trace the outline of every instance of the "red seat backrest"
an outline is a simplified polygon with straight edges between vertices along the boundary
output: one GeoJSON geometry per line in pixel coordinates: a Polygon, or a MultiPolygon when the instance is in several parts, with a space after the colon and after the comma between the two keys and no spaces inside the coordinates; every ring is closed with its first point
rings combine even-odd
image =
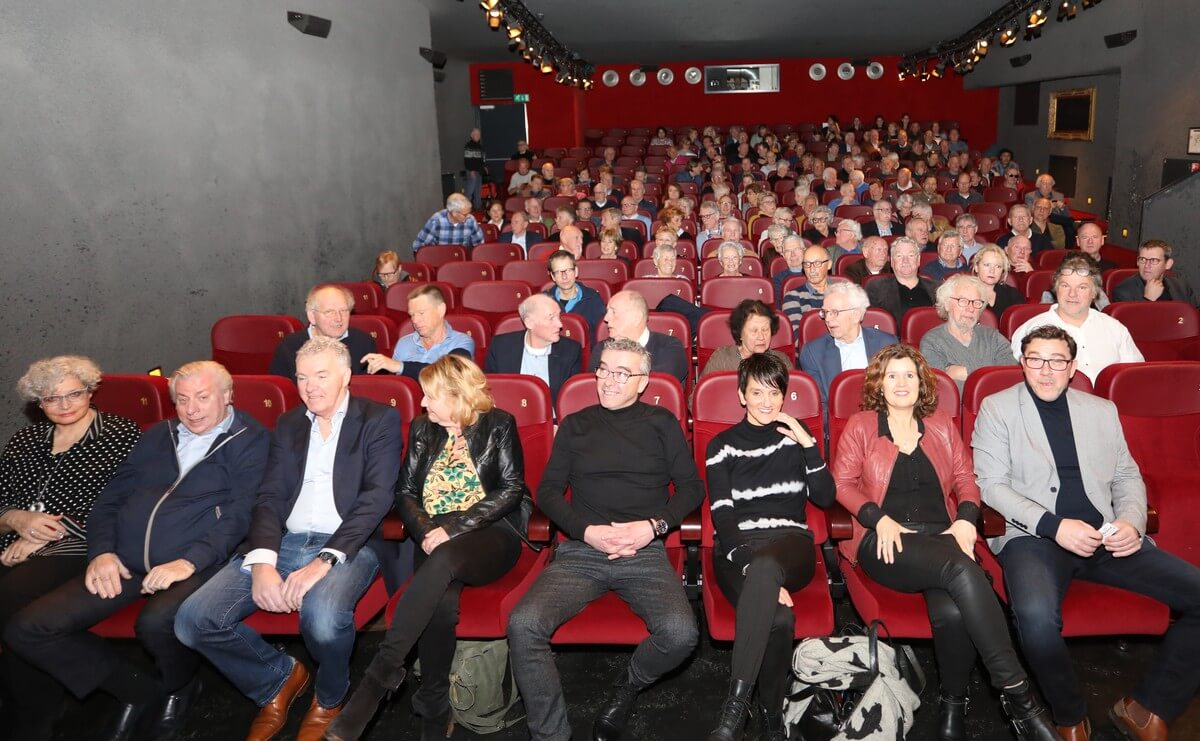
{"type": "MultiPolygon", "coordinates": [[[[706,479],[706,456],[709,443],[719,433],[742,420],[746,414],[738,399],[738,378],[735,370],[710,373],[699,380],[693,399],[693,447],[697,468],[701,478],[706,479]]],[[[802,371],[790,370],[787,392],[784,397],[783,411],[802,422],[814,436],[818,449],[823,449],[824,438],[819,390],[814,380],[802,371]]],[[[807,509],[808,524],[818,544],[826,541],[827,529],[824,513],[810,503],[807,509]]],[[[708,503],[702,507],[702,547],[712,547],[713,528],[708,503]]]]}
{"type": "Polygon", "coordinates": [[[1007,308],[1001,317],[999,327],[1002,334],[1010,340],[1014,332],[1027,321],[1038,315],[1046,312],[1050,306],[1045,304],[1017,304],[1007,308]]]}
{"type": "MultiPolygon", "coordinates": [[[[923,336],[932,329],[944,323],[944,319],[939,318],[936,307],[916,307],[906,312],[902,321],[900,338],[902,342],[918,347],[923,336]]],[[[978,322],[982,326],[998,329],[998,321],[990,311],[981,311],[978,322]]]]}
{"type": "MultiPolygon", "coordinates": [[[[698,324],[696,345],[698,358],[698,368],[702,371],[714,352],[721,347],[733,343],[730,326],[731,310],[713,310],[702,317],[698,324]]],[[[771,340],[770,348],[782,352],[795,362],[795,345],[793,341],[790,321],[781,313],[777,311],[776,316],[778,327],[771,340]]]]}
{"type": "Polygon", "coordinates": [[[394,284],[386,291],[384,307],[390,312],[408,312],[408,299],[411,292],[424,285],[433,285],[438,287],[441,291],[448,310],[456,309],[456,293],[452,284],[441,281],[430,281],[423,283],[407,282],[394,284]]]}
{"type": "Polygon", "coordinates": [[[1118,285],[1131,277],[1138,275],[1139,271],[1135,268],[1117,268],[1108,270],[1103,273],[1103,286],[1105,293],[1111,297],[1113,292],[1118,285]]]}
{"type": "MultiPolygon", "coordinates": [[[[969,375],[964,385],[962,397],[962,416],[961,423],[964,442],[969,445],[974,426],[984,399],[993,394],[1023,382],[1024,376],[1022,366],[994,366],[979,369],[969,375]]],[[[1092,384],[1086,375],[1076,371],[1070,382],[1071,388],[1088,393],[1093,393],[1092,384]]]]}
{"type": "Polygon", "coordinates": [[[169,396],[168,379],[164,376],[157,376],[133,374],[103,374],[99,387],[93,393],[92,402],[100,411],[125,417],[138,424],[143,431],[163,420],[175,416],[175,407],[169,396]]]}
{"type": "Polygon", "coordinates": [[[712,308],[734,308],[743,300],[750,298],[762,301],[769,306],[774,306],[773,286],[770,280],[759,277],[725,277],[703,281],[701,288],[701,305],[712,308]]]}
{"type": "MultiPolygon", "coordinates": [[[[828,333],[828,329],[817,311],[809,311],[803,315],[799,324],[798,339],[797,345],[802,345],[828,333]]],[[[890,313],[877,307],[869,307],[864,314],[863,326],[869,326],[897,337],[897,329],[894,318],[890,313]]]]}
{"type": "Polygon", "coordinates": [[[620,260],[583,259],[576,262],[577,278],[581,280],[600,280],[619,290],[620,286],[624,284],[629,278],[629,271],[628,266],[624,261],[620,260]]]}
{"type": "MultiPolygon", "coordinates": [[[[697,282],[697,267],[693,261],[681,259],[677,259],[674,272],[677,275],[683,275],[694,287],[697,282]]],[[[651,258],[645,258],[635,263],[633,274],[634,279],[641,278],[654,278],[657,274],[657,269],[651,258]]]]}
{"type": "Polygon", "coordinates": [[[853,263],[861,261],[865,259],[861,253],[844,254],[839,256],[835,267],[835,273],[839,275],[843,275],[848,267],[853,263]]]}
{"type": "MultiPolygon", "coordinates": [[[[427,264],[415,262],[400,262],[400,269],[407,273],[411,282],[429,282],[434,279],[436,272],[435,267],[427,264]]],[[[386,301],[386,290],[384,290],[385,298],[386,301]]]]}
{"type": "Polygon", "coordinates": [[[438,281],[448,283],[459,289],[463,289],[470,283],[478,281],[491,281],[496,279],[494,266],[490,262],[480,261],[464,261],[444,264],[438,270],[438,281]]]}
{"type": "Polygon", "coordinates": [[[534,289],[522,281],[493,281],[475,282],[467,285],[462,292],[462,305],[463,309],[480,314],[495,322],[508,313],[516,311],[520,303],[531,295],[534,289]]]}
{"type": "Polygon", "coordinates": [[[1050,291],[1057,271],[1055,270],[1035,270],[1028,273],[1024,288],[1024,293],[1028,302],[1033,303],[1038,303],[1042,301],[1043,293],[1050,291]]]}
{"type": "Polygon", "coordinates": [[[358,282],[342,282],[333,284],[344,287],[354,295],[354,305],[353,310],[355,314],[381,314],[384,294],[382,287],[374,281],[362,281],[358,282]]]}
{"type": "Polygon", "coordinates": [[[520,246],[509,243],[497,242],[485,242],[475,247],[472,252],[472,259],[480,261],[486,261],[499,268],[511,262],[523,260],[524,254],[520,246]]]}
{"type": "Polygon", "coordinates": [[[1126,326],[1135,342],[1162,342],[1194,338],[1200,335],[1200,313],[1191,305],[1182,301],[1137,301],[1110,303],[1103,311],[1126,326]]]}
{"type": "MultiPolygon", "coordinates": [[[[679,420],[681,430],[687,438],[687,404],[683,389],[675,378],[665,373],[651,372],[647,386],[639,400],[646,404],[664,407],[679,420]]],[[[564,418],[581,409],[598,404],[597,380],[593,373],[582,373],[568,379],[561,387],[557,401],[558,418],[560,423],[564,418]]]]}
{"type": "MultiPolygon", "coordinates": [[[[387,316],[367,315],[352,315],[349,319],[350,326],[365,332],[375,340],[377,352],[390,356],[399,337],[397,324],[393,319],[387,316]]],[[[358,366],[359,358],[351,358],[352,365],[358,366]]]]}
{"type": "Polygon", "coordinates": [[[1040,270],[1057,270],[1065,258],[1070,254],[1071,250],[1063,249],[1050,249],[1042,252],[1038,257],[1036,267],[1040,270]]]}
{"type": "MultiPolygon", "coordinates": [[[[761,260],[751,253],[741,258],[739,269],[743,277],[765,277],[761,260]]],[[[721,263],[715,258],[709,258],[704,260],[701,266],[701,281],[709,281],[718,277],[723,269],[721,263]]]]}
{"type": "Polygon", "coordinates": [[[437,267],[450,262],[467,260],[467,254],[464,246],[452,244],[430,244],[420,248],[414,256],[415,261],[437,267]]]}
{"type": "Polygon", "coordinates": [[[625,283],[622,289],[635,291],[643,296],[652,311],[667,295],[674,295],[690,303],[695,301],[695,290],[692,282],[681,278],[635,278],[625,283]]]}
{"type": "Polygon", "coordinates": [[[531,261],[539,261],[544,265],[548,258],[555,252],[562,248],[559,242],[546,242],[542,241],[530,246],[527,251],[527,259],[531,261]]]}
{"type": "MultiPolygon", "coordinates": [[[[859,411],[865,377],[865,370],[849,370],[841,373],[833,379],[829,393],[829,433],[830,441],[829,460],[833,461],[837,453],[838,440],[850,417],[859,411]]],[[[949,376],[939,369],[933,369],[937,384],[938,409],[950,416],[956,429],[960,429],[960,397],[957,385],[949,376]]]]}
{"type": "Polygon", "coordinates": [[[536,491],[549,458],[553,441],[553,409],[549,389],[541,379],[532,376],[516,374],[488,374],[488,382],[497,406],[513,415],[516,421],[521,442],[525,467],[525,480],[532,494],[536,491]]]}
{"type": "Polygon", "coordinates": [[[423,392],[418,382],[408,377],[388,374],[376,375],[352,375],[350,386],[350,393],[397,409],[401,418],[401,434],[405,452],[407,451],[411,422],[422,413],[421,402],[423,398],[423,392]]]}
{"type": "Polygon", "coordinates": [[[504,265],[501,271],[502,279],[508,281],[522,281],[533,287],[543,284],[548,278],[548,268],[545,260],[517,260],[504,265]]]}
{"type": "Polygon", "coordinates": [[[279,417],[287,411],[302,404],[297,388],[291,379],[270,375],[235,375],[233,377],[233,403],[234,407],[249,414],[268,429],[273,430],[279,417]]]}
{"type": "MultiPolygon", "coordinates": [[[[560,319],[563,325],[560,336],[573,340],[581,345],[581,367],[587,369],[591,345],[590,332],[587,323],[580,315],[569,313],[560,313],[560,319]]],[[[501,334],[526,330],[518,314],[514,313],[502,317],[495,325],[493,336],[501,334]]]]}
{"type": "Polygon", "coordinates": [[[232,374],[266,374],[277,345],[284,337],[303,328],[301,322],[294,317],[282,315],[236,315],[221,318],[214,323],[211,332],[212,359],[222,364],[232,374]]]}

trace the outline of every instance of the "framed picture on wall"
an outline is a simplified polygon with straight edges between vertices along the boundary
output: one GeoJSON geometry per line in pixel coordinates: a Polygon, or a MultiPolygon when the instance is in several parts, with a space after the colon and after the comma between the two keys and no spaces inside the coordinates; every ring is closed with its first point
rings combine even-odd
{"type": "Polygon", "coordinates": [[[1094,140],[1095,106],[1096,87],[1080,89],[1050,92],[1047,138],[1052,139],[1090,141],[1094,140]]]}
{"type": "Polygon", "coordinates": [[[1187,155],[1195,155],[1200,154],[1200,127],[1191,127],[1189,130],[1187,146],[1187,155]]]}

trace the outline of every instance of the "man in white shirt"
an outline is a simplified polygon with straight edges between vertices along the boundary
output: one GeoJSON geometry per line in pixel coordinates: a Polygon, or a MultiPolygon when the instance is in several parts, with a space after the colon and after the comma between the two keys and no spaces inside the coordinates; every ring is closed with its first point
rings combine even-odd
{"type": "Polygon", "coordinates": [[[210,660],[240,691],[262,707],[247,736],[248,741],[267,741],[284,727],[290,707],[314,679],[303,664],[269,643],[243,621],[254,612],[299,613],[300,632],[316,665],[314,699],[299,729],[299,739],[318,739],[340,710],[349,686],[349,662],[356,635],[353,610],[379,570],[378,546],[382,519],[393,505],[395,484],[401,461],[400,419],[396,409],[349,395],[350,355],[338,340],[317,336],[299,349],[296,360],[297,389],[304,404],[280,416],[275,432],[268,467],[256,501],[243,556],[236,557],[181,606],[175,622],[178,638],[210,660]]]}
{"type": "Polygon", "coordinates": [[[1065,329],[1075,341],[1078,347],[1076,358],[1077,369],[1084,374],[1094,383],[1103,368],[1115,363],[1143,362],[1144,358],[1126,327],[1117,320],[1090,307],[1101,290],[1100,275],[1087,257],[1068,257],[1061,265],[1055,276],[1053,288],[1057,301],[1047,311],[1028,320],[1015,331],[1012,337],[1013,356],[1019,361],[1021,357],[1021,342],[1025,335],[1037,327],[1051,325],[1065,329]]]}

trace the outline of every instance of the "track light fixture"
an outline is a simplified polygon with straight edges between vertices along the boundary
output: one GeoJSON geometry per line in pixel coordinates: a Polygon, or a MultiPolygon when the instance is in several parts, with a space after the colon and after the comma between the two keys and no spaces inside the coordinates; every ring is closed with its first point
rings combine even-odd
{"type": "Polygon", "coordinates": [[[542,25],[539,18],[526,7],[521,0],[481,0],[479,6],[484,12],[488,27],[497,32],[503,27],[509,50],[531,64],[544,74],[558,73],[555,77],[556,82],[588,90],[594,87],[591,78],[595,67],[564,46],[542,25]]]}

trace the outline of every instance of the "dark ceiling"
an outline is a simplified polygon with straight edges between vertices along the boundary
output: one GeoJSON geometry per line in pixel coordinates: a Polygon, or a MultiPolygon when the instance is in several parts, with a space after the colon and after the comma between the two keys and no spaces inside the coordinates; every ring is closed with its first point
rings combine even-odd
{"type": "MultiPolygon", "coordinates": [[[[1003,0],[969,0],[960,3],[941,0],[638,0],[524,0],[530,11],[542,14],[542,22],[563,44],[594,64],[632,63],[645,64],[685,61],[734,61],[754,58],[833,57],[904,54],[929,47],[963,33],[1004,4],[1003,0]]],[[[502,33],[489,31],[477,0],[421,0],[430,8],[434,49],[475,62],[512,60],[502,33]]]]}

